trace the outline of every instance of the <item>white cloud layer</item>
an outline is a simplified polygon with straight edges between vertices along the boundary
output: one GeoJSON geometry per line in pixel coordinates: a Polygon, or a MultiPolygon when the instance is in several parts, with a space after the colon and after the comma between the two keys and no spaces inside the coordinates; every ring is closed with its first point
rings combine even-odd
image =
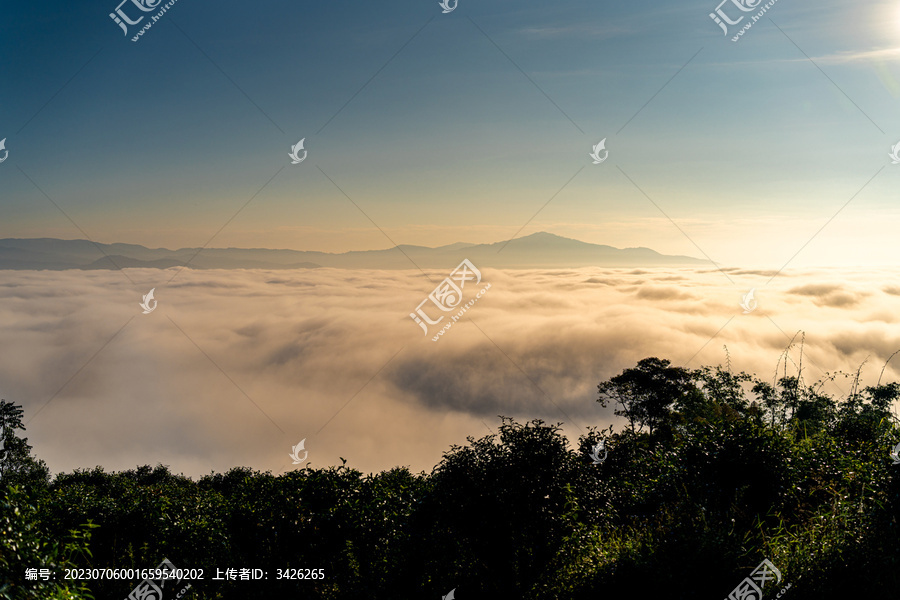
{"type": "MultiPolygon", "coordinates": [[[[496,429],[497,415],[562,421],[571,440],[590,426],[606,426],[614,416],[595,402],[597,384],[650,355],[669,359],[676,365],[724,364],[727,344],[733,369],[753,372],[770,381],[779,355],[797,330],[805,330],[804,375],[814,381],[826,371],[853,371],[867,358],[863,383],[873,385],[886,358],[900,347],[898,269],[794,271],[780,274],[767,285],[773,271],[668,269],[593,269],[482,272],[491,289],[436,343],[408,316],[447,273],[429,272],[430,282],[419,271],[351,271],[328,269],[293,271],[184,271],[167,285],[175,270],[131,269],[128,275],[142,287],[136,288],[120,273],[108,271],[0,271],[0,397],[24,405],[30,442],[55,473],[100,465],[113,470],[160,462],[192,477],[241,465],[277,472],[292,468],[289,450],[303,438],[314,467],[341,462],[368,472],[405,464],[427,472],[451,445],[496,429]],[[154,286],[159,305],[152,314],[142,315],[138,302],[154,286]],[[753,287],[760,306],[744,315],[738,302],[753,287]]],[[[884,372],[887,381],[900,377],[899,357],[884,372]]],[[[838,395],[849,386],[841,377],[825,389],[838,395]]]]}

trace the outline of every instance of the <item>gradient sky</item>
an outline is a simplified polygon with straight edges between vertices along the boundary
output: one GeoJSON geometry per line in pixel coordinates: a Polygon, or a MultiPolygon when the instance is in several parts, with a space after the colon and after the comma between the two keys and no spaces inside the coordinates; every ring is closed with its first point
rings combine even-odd
{"type": "Polygon", "coordinates": [[[884,0],[859,4],[781,0],[735,44],[708,17],[716,1],[611,3],[460,0],[456,11],[442,15],[437,0],[385,2],[204,2],[180,0],[135,44],[108,18],[117,1],[3,3],[0,30],[0,131],[10,155],[0,166],[0,237],[54,237],[137,243],[152,247],[214,246],[271,247],[340,252],[405,244],[440,245],[458,241],[491,242],[543,230],[591,242],[711,258],[725,264],[779,268],[801,249],[792,266],[893,264],[898,249],[896,187],[900,172],[887,155],[900,136],[900,6],[884,0]],[[593,166],[587,152],[606,137],[610,160],[593,166]],[[289,147],[305,136],[308,160],[290,166],[289,147]]]}

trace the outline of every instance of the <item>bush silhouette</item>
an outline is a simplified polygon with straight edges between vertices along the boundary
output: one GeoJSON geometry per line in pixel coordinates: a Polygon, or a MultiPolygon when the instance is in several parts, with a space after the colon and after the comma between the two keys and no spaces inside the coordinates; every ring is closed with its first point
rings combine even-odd
{"type": "MultiPolygon", "coordinates": [[[[2,403],[9,460],[0,510],[0,575],[6,579],[0,598],[50,597],[67,590],[29,588],[23,580],[24,568],[44,564],[150,569],[166,558],[181,568],[205,568],[206,580],[193,582],[192,597],[201,600],[272,598],[280,596],[315,599],[438,598],[455,588],[457,598],[588,599],[603,594],[682,599],[725,597],[766,557],[779,568],[793,599],[897,596],[900,553],[900,470],[888,456],[900,437],[891,408],[900,395],[897,382],[862,386],[858,374],[833,374],[811,384],[785,368],[769,382],[719,366],[688,370],[651,356],[598,385],[598,401],[626,419],[626,428],[591,429],[571,444],[558,424],[502,418],[498,432],[449,449],[432,472],[415,474],[402,467],[368,476],[348,467],[306,468],[276,476],[241,467],[193,481],[160,465],[111,474],[97,468],[47,478],[46,467],[31,456],[31,447],[10,432],[21,429],[21,407],[2,403]],[[212,581],[217,568],[266,568],[269,579],[260,582],[212,581]],[[326,578],[300,581],[275,580],[277,568],[323,568],[326,578]],[[824,394],[827,382],[846,377],[851,385],[844,398],[824,394]],[[588,454],[601,439],[608,450],[606,461],[594,465],[588,454]]],[[[138,581],[93,581],[87,586],[97,598],[124,598],[138,581]]],[[[774,598],[772,583],[763,592],[774,598]]]]}

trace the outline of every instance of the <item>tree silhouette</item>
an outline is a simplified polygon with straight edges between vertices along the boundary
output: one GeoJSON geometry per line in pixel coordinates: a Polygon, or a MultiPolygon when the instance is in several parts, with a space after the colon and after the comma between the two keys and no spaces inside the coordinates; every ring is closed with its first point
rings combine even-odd
{"type": "Polygon", "coordinates": [[[22,406],[0,399],[0,439],[4,448],[0,451],[0,486],[16,484],[31,492],[45,488],[49,482],[49,470],[44,461],[35,459],[32,455],[32,447],[28,442],[28,438],[16,436],[17,430],[24,431],[23,417],[24,413],[22,406]]]}
{"type": "Polygon", "coordinates": [[[697,389],[693,382],[694,376],[690,371],[680,367],[671,367],[669,360],[650,357],[641,360],[635,368],[626,369],[620,374],[598,385],[599,397],[597,401],[605,408],[609,400],[616,402],[615,415],[626,417],[633,433],[640,433],[646,425],[650,436],[662,425],[668,422],[671,415],[671,408],[676,404],[689,404],[688,398],[697,395],[697,389]]]}

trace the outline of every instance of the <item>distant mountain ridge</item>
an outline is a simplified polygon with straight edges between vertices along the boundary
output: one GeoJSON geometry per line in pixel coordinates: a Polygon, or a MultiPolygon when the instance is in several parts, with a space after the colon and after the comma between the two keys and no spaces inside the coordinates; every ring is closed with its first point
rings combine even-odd
{"type": "Polygon", "coordinates": [[[411,245],[400,245],[389,249],[337,253],[276,249],[206,248],[152,249],[132,244],[98,244],[85,240],[64,240],[52,238],[0,239],[0,269],[33,270],[152,268],[188,267],[198,269],[294,269],[323,267],[353,269],[453,268],[466,257],[478,267],[505,268],[572,268],[589,266],[612,267],[692,266],[710,265],[709,261],[685,256],[664,255],[645,247],[620,249],[612,246],[593,244],[544,232],[540,232],[520,238],[488,244],[456,243],[435,248],[411,245]]]}

